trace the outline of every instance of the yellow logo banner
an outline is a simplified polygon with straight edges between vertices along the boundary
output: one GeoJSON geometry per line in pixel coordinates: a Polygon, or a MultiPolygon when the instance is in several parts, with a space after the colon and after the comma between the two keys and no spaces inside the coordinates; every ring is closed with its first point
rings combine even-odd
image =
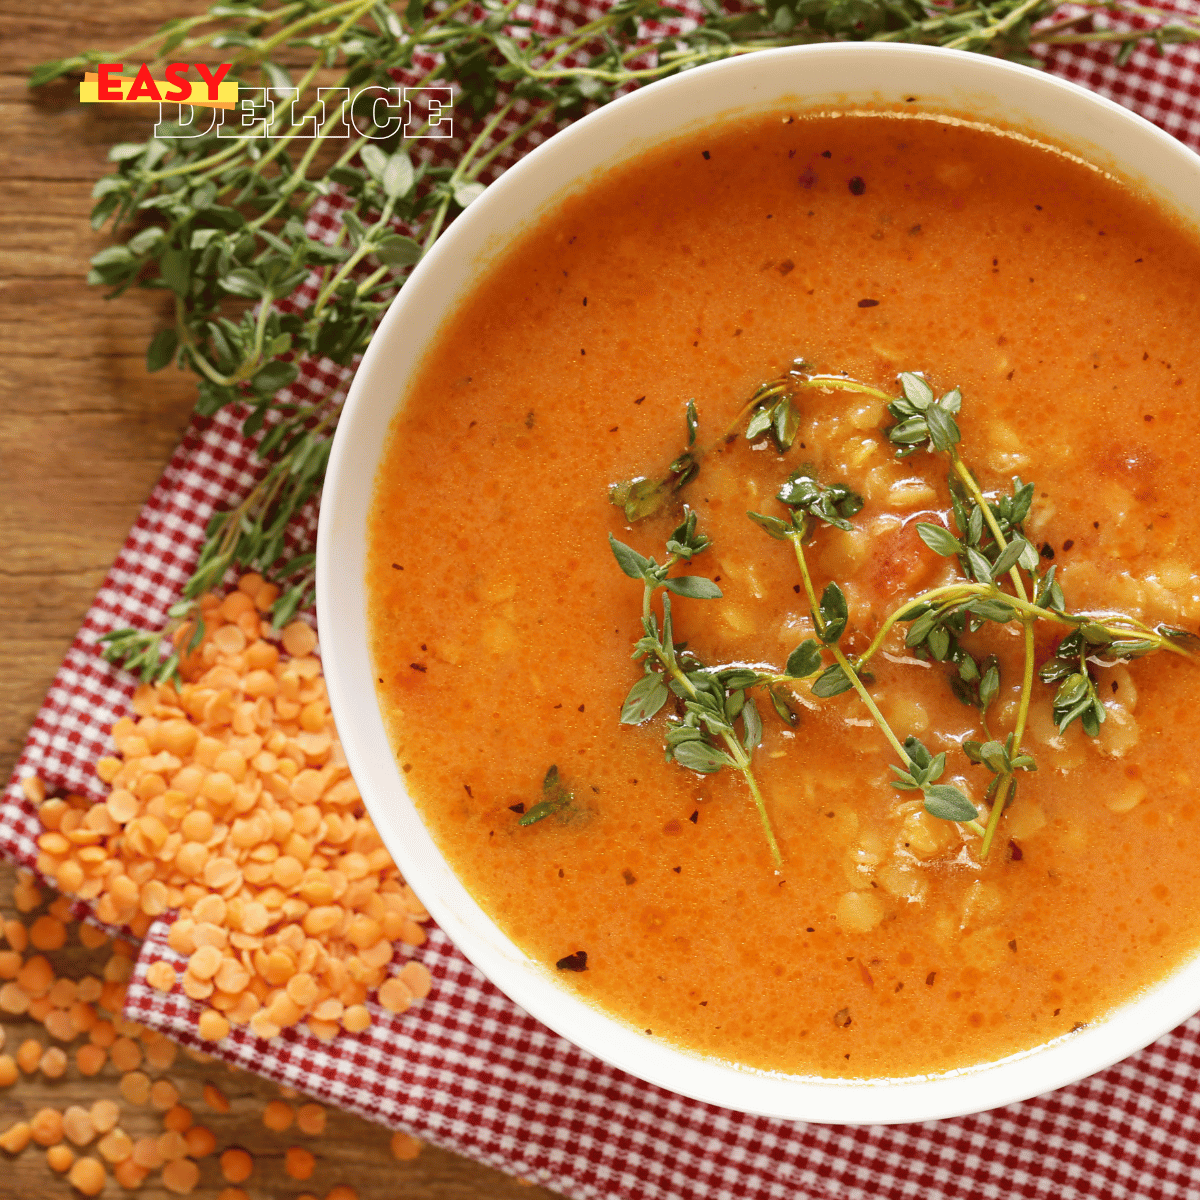
{"type": "Polygon", "coordinates": [[[123,64],[101,63],[97,72],[87,72],[80,86],[80,101],[85,103],[108,102],[177,103],[231,110],[236,107],[238,96],[238,83],[222,81],[230,68],[230,63],[213,67],[203,64],[171,63],[165,67],[166,80],[153,80],[148,64],[142,64],[134,77],[120,74],[123,64]],[[193,65],[202,77],[199,81],[188,79],[185,74],[193,65]]]}

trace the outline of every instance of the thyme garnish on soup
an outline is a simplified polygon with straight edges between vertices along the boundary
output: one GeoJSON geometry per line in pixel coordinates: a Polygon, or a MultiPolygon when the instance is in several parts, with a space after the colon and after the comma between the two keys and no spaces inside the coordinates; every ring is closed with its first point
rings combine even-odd
{"type": "Polygon", "coordinates": [[[639,725],[657,715],[673,692],[682,705],[682,715],[669,721],[665,736],[666,757],[697,773],[712,774],[728,766],[741,772],[756,806],[773,859],[778,867],[784,861],[761,792],[751,767],[751,758],[763,735],[762,721],[747,688],[760,681],[760,671],[735,664],[711,670],[686,646],[674,641],[671,607],[671,595],[695,599],[720,599],[721,589],[706,576],[669,574],[676,565],[706,551],[710,540],[697,530],[697,514],[685,506],[684,519],[666,541],[667,556],[662,564],[610,536],[611,548],[623,573],[643,583],[642,636],[635,642],[633,657],[643,663],[644,675],[632,687],[622,707],[621,723],[639,725]],[[653,606],[654,598],[661,589],[661,621],[653,606]]]}
{"type": "Polygon", "coordinates": [[[890,785],[900,791],[921,791],[928,814],[960,825],[979,837],[979,859],[987,860],[1003,814],[1016,797],[1019,776],[1038,767],[1023,741],[1037,679],[1058,686],[1050,702],[1059,734],[1076,721],[1087,736],[1097,737],[1106,716],[1094,670],[1162,650],[1195,659],[1196,636],[1164,623],[1152,627],[1128,615],[1070,611],[1060,585],[1023,529],[1035,498],[1035,485],[1014,476],[1010,492],[987,496],[960,452],[962,394],[955,388],[939,397],[921,374],[901,373],[898,398],[846,376],[809,375],[799,360],[785,376],[758,389],[718,441],[698,451],[696,405],[687,404],[688,447],[663,474],[616,483],[609,494],[631,523],[658,512],[698,473],[706,452],[733,439],[744,420],[747,439],[769,434],[781,454],[789,451],[799,432],[798,395],[806,388],[854,392],[884,400],[895,422],[883,431],[900,459],[922,451],[947,459],[951,527],[926,521],[914,526],[924,546],[957,566],[957,578],[902,600],[885,618],[861,654],[846,653],[850,612],[844,588],[835,579],[825,580],[819,596],[805,549],[824,528],[851,530],[864,500],[844,482],[823,482],[811,465],[794,469],[775,496],[784,513],[746,513],[772,538],[790,543],[815,632],[790,653],[782,670],[747,664],[705,665],[691,646],[674,641],[669,594],[663,594],[661,623],[651,607],[657,591],[699,599],[720,599],[720,588],[704,576],[670,576],[673,566],[711,548],[690,508],[665,545],[669,554],[661,565],[609,535],[613,552],[624,573],[643,582],[642,637],[635,643],[634,658],[643,661],[644,675],[632,687],[621,710],[621,723],[641,725],[658,715],[672,691],[682,703],[681,714],[668,718],[664,735],[667,760],[706,775],[730,767],[743,773],[777,868],[783,860],[763,795],[751,769],[751,755],[762,740],[762,722],[750,692],[762,688],[776,714],[790,726],[799,722],[787,691],[826,701],[852,690],[896,754],[890,785]],[[903,649],[920,660],[946,664],[948,684],[962,703],[978,711],[980,737],[961,741],[965,757],[991,774],[979,807],[956,785],[942,782],[947,752],[934,753],[915,736],[894,730],[872,697],[869,663],[899,626],[907,626],[903,649]],[[1024,649],[1017,713],[1010,730],[994,729],[988,713],[1002,686],[997,656],[972,651],[973,638],[987,626],[1018,626],[1024,649]],[[1040,620],[1067,628],[1052,657],[1035,670],[1035,630],[1040,620]]]}

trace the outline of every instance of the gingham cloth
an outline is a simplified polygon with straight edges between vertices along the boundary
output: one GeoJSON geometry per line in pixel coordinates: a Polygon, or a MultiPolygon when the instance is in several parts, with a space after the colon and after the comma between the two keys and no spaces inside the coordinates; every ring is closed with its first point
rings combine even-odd
{"type": "MultiPolygon", "coordinates": [[[[375,1023],[367,1032],[324,1045],[292,1029],[268,1044],[237,1030],[216,1047],[196,1034],[197,1009],[180,992],[164,996],[144,982],[147,965],[159,959],[179,961],[167,945],[168,923],[160,920],[149,930],[128,995],[127,1016],[244,1068],[580,1200],[767,1200],[882,1200],[1052,1196],[1059,1200],[1140,1200],[1200,1196],[1199,1016],[1110,1070],[1038,1099],[969,1118],[893,1127],[830,1127],[749,1116],[679,1097],[606,1066],[541,1026],[490,985],[436,928],[419,954],[435,977],[431,997],[400,1017],[372,1005],[375,1023]]],[[[100,797],[93,763],[108,750],[107,729],[127,710],[134,683],[104,663],[96,651],[98,636],[126,625],[157,629],[190,574],[209,514],[243,497],[259,470],[234,414],[225,411],[212,420],[195,420],[140,515],[72,645],[35,722],[0,810],[0,852],[27,868],[36,859],[37,816],[22,797],[18,777],[35,772],[53,787],[100,797]]],[[[1125,104],[1200,151],[1200,48],[1141,51],[1118,70],[1111,47],[1056,50],[1046,56],[1048,69],[1125,104]]],[[[295,389],[334,401],[350,372],[307,362],[295,389]]],[[[600,10],[569,4],[540,6],[532,15],[545,32],[576,24],[600,10]]],[[[309,234],[328,237],[336,227],[336,202],[314,211],[309,234]]],[[[312,506],[292,531],[298,544],[310,541],[316,524],[312,506]]],[[[519,141],[501,167],[544,138],[536,133],[519,141]]],[[[1175,11],[1200,17],[1200,0],[1174,0],[1175,11]]]]}

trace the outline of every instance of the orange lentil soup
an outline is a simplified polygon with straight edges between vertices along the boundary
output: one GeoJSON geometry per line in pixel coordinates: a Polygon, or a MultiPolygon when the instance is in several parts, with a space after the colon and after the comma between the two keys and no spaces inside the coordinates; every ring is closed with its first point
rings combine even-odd
{"type": "MultiPolygon", "coordinates": [[[[1115,180],[1055,150],[962,123],[866,114],[757,119],[659,149],[570,196],[507,252],[441,330],[396,418],[377,486],[369,575],[377,686],[408,786],[453,868],[507,934],[581,996],[659,1039],[750,1067],[835,1077],[905,1076],[990,1061],[1071,1033],[1167,975],[1200,944],[1197,769],[1185,748],[1200,738],[1198,664],[1168,652],[1094,670],[1107,717],[1095,739],[1051,719],[1055,686],[1035,680],[1024,746],[1035,758],[984,862],[976,833],[923,812],[920,793],[889,787],[895,754],[855,693],[815,700],[806,680],[787,689],[800,721],[790,728],[760,696],[764,733],[753,763],[785,860],[777,871],[743,776],[731,769],[703,776],[663,759],[674,702],[639,727],[618,723],[624,698],[643,670],[629,655],[641,631],[642,585],[617,569],[608,534],[657,559],[687,502],[713,546],[678,570],[716,579],[722,599],[674,598],[675,634],[707,663],[782,663],[813,628],[791,545],[766,537],[745,512],[784,513],[772,497],[789,473],[806,462],[864,497],[851,532],[821,526],[806,549],[817,590],[838,579],[850,604],[845,650],[859,652],[897,604],[957,571],[916,536],[917,521],[953,526],[945,456],[924,449],[897,460],[882,399],[814,387],[800,393],[797,443],[784,456],[768,437],[720,439],[757,387],[802,356],[815,372],[841,372],[898,396],[897,373],[922,370],[937,392],[962,388],[961,452],[993,499],[1021,479],[1038,485],[1024,532],[1056,571],[1068,608],[1197,628],[1200,501],[1192,460],[1200,443],[1200,252],[1196,240],[1115,180]],[[685,405],[693,397],[710,454],[665,511],[631,525],[607,497],[612,482],[663,471],[685,444],[685,405]],[[570,805],[524,826],[552,765],[570,805]]],[[[899,626],[872,661],[872,695],[892,727],[947,755],[944,777],[986,811],[987,768],[969,762],[961,743],[981,737],[979,712],[954,698],[950,665],[915,659],[899,626]]],[[[1000,739],[1013,728],[1025,655],[1016,623],[963,636],[973,655],[997,654],[1003,683],[987,718],[1000,739]]],[[[1051,658],[1064,626],[1038,622],[1036,664],[1051,658]]]]}

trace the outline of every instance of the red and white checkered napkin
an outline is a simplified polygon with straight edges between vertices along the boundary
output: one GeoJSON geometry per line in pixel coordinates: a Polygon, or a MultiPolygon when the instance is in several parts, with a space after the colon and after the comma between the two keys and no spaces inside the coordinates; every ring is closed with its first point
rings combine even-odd
{"type": "MultiPolygon", "coordinates": [[[[828,1127],[752,1117],[688,1100],[611,1069],[544,1028],[489,985],[436,928],[420,954],[435,978],[431,997],[400,1017],[372,1005],[375,1023],[367,1032],[325,1045],[292,1029],[267,1044],[238,1029],[216,1047],[198,1040],[195,1007],[180,993],[163,996],[145,983],[146,967],[159,958],[179,962],[166,941],[169,925],[161,920],[150,929],[128,994],[128,1015],[181,1041],[330,1102],[582,1200],[825,1200],[1053,1197],[1057,1200],[1145,1200],[1200,1196],[1200,1016],[1109,1071],[1047,1096],[970,1118],[895,1127],[828,1127]]],[[[122,626],[159,627],[190,573],[210,513],[238,501],[254,480],[255,463],[234,415],[224,411],[212,420],[195,420],[139,517],[67,656],[31,731],[15,775],[37,773],[53,786],[99,797],[92,765],[107,748],[107,729],[128,707],[134,684],[102,661],[95,650],[100,634],[122,626]]],[[[1200,48],[1138,55],[1120,71],[1111,66],[1112,51],[1100,46],[1085,52],[1056,50],[1047,58],[1050,68],[1133,108],[1200,151],[1200,48]]],[[[0,852],[27,868],[36,860],[37,818],[14,777],[0,805],[0,852]]],[[[306,364],[296,387],[314,398],[334,394],[349,372],[306,364]]],[[[549,31],[569,16],[564,8],[542,4],[533,15],[549,31]]],[[[314,236],[334,229],[337,210],[328,205],[312,219],[314,236]]],[[[315,515],[310,508],[293,532],[298,543],[312,538],[315,515]]],[[[1173,0],[1177,11],[1200,16],[1200,0],[1173,0]]],[[[534,134],[516,145],[522,150],[542,139],[534,134]]],[[[571,23],[595,14],[571,10],[571,23]]]]}

